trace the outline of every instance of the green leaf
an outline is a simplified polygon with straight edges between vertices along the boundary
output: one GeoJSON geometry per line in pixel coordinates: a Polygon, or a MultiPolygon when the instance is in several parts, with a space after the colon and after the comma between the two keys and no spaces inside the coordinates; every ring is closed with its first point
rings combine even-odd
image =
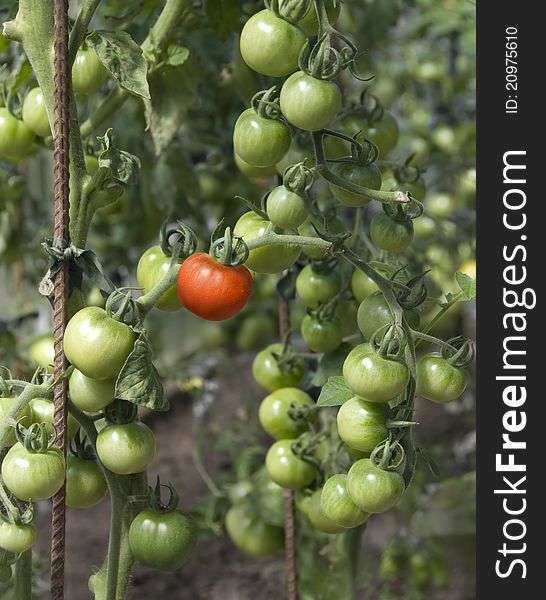
{"type": "Polygon", "coordinates": [[[431,472],[437,477],[441,477],[441,472],[437,462],[431,453],[426,449],[421,447],[421,448],[416,449],[420,455],[424,460],[431,472]]]}
{"type": "Polygon", "coordinates": [[[343,377],[339,376],[332,377],[329,377],[327,382],[323,387],[317,402],[317,406],[340,406],[352,398],[355,394],[349,387],[343,377]]]}
{"type": "Polygon", "coordinates": [[[169,404],[165,397],[159,375],[152,362],[152,352],[145,334],[141,333],[123,367],[116,382],[115,398],[131,402],[139,406],[145,406],[151,410],[160,411],[168,410],[169,404]]]}
{"type": "Polygon", "coordinates": [[[186,118],[189,108],[195,105],[197,98],[197,88],[198,78],[193,61],[187,60],[182,66],[168,66],[157,70],[150,77],[151,100],[145,100],[145,110],[147,126],[151,133],[156,155],[160,155],[164,150],[178,134],[186,118]]]}
{"type": "Polygon", "coordinates": [[[185,47],[173,44],[167,48],[166,54],[165,63],[170,66],[181,66],[188,60],[190,53],[189,49],[185,47]]]}
{"type": "Polygon", "coordinates": [[[467,275],[461,272],[456,272],[456,280],[460,288],[464,295],[466,300],[473,300],[476,296],[476,281],[467,275]]]}
{"type": "Polygon", "coordinates": [[[342,368],[346,357],[351,349],[350,344],[344,343],[337,348],[334,352],[324,354],[321,359],[317,370],[312,380],[312,384],[315,386],[320,387],[324,386],[330,377],[338,376],[342,375],[342,368]]]}
{"type": "Polygon", "coordinates": [[[141,48],[126,31],[96,31],[85,39],[94,49],[101,61],[123,89],[136,96],[149,99],[150,93],[147,78],[147,64],[141,48]]]}
{"type": "Polygon", "coordinates": [[[242,13],[240,0],[205,0],[205,9],[209,23],[213,30],[217,33],[221,40],[225,40],[230,34],[237,29],[238,23],[242,13]]]}
{"type": "Polygon", "coordinates": [[[108,187],[108,183],[112,180],[123,185],[136,184],[141,164],[140,159],[129,152],[116,148],[113,143],[113,136],[112,129],[108,129],[104,136],[97,138],[101,144],[102,149],[98,157],[99,168],[107,168],[110,172],[103,182],[102,188],[108,187]]]}

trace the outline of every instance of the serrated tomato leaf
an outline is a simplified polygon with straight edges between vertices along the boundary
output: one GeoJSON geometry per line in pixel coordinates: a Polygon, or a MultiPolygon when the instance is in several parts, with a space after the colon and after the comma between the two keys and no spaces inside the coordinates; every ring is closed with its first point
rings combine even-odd
{"type": "Polygon", "coordinates": [[[139,406],[144,406],[155,411],[166,411],[169,407],[158,373],[152,361],[152,352],[145,334],[141,333],[135,343],[132,351],[128,357],[116,381],[115,398],[131,402],[139,406]]]}
{"type": "Polygon", "coordinates": [[[142,49],[131,37],[126,31],[95,31],[85,39],[93,47],[100,60],[123,89],[136,96],[147,99],[151,98],[147,78],[147,64],[142,49]]]}
{"type": "Polygon", "coordinates": [[[456,272],[456,280],[460,288],[464,295],[466,300],[473,300],[476,296],[476,280],[461,272],[456,272]]]}
{"type": "Polygon", "coordinates": [[[332,377],[329,377],[327,382],[323,387],[317,402],[317,406],[340,406],[352,398],[355,394],[349,387],[343,377],[339,376],[332,377]]]}
{"type": "Polygon", "coordinates": [[[323,355],[321,359],[317,370],[312,380],[312,384],[318,387],[322,387],[327,382],[329,377],[340,376],[342,373],[342,368],[346,357],[351,350],[351,346],[347,343],[343,343],[334,351],[323,355]]]}

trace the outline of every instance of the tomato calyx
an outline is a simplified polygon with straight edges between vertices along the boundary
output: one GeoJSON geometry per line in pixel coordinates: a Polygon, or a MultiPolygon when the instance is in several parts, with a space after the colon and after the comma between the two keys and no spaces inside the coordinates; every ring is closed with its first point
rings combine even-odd
{"type": "Polygon", "coordinates": [[[122,425],[128,424],[136,421],[138,414],[138,407],[131,402],[123,400],[116,399],[105,408],[105,416],[106,420],[109,424],[122,425]]]}
{"type": "Polygon", "coordinates": [[[124,323],[133,329],[140,324],[140,317],[136,302],[133,299],[131,289],[125,288],[116,288],[109,296],[105,305],[105,310],[109,317],[116,321],[124,323]]]}
{"type": "Polygon", "coordinates": [[[281,110],[278,101],[279,96],[276,85],[271,87],[271,88],[257,92],[251,100],[251,106],[260,118],[270,119],[283,120],[281,110]]]}
{"type": "Polygon", "coordinates": [[[397,441],[393,441],[387,439],[376,447],[371,453],[370,458],[372,464],[381,469],[387,471],[394,471],[400,468],[403,464],[406,457],[406,453],[402,445],[397,441]]]}
{"type": "Polygon", "coordinates": [[[48,434],[45,423],[34,423],[27,430],[21,423],[17,423],[15,430],[17,441],[30,453],[42,454],[54,447],[56,441],[57,435],[55,432],[48,434]]]}
{"type": "Polygon", "coordinates": [[[149,486],[148,491],[148,504],[151,509],[157,512],[166,513],[175,511],[179,503],[179,496],[171,481],[167,484],[161,484],[159,475],[158,474],[155,487],[149,486]],[[161,494],[162,488],[165,488],[169,491],[168,500],[165,504],[162,500],[161,494]]]}
{"type": "Polygon", "coordinates": [[[327,432],[324,431],[319,433],[307,432],[302,434],[291,444],[291,448],[294,455],[303,460],[317,467],[319,473],[322,465],[321,460],[314,453],[321,443],[327,436],[327,432]]]}
{"type": "Polygon", "coordinates": [[[264,5],[277,16],[295,25],[297,25],[303,18],[313,7],[313,0],[296,0],[296,2],[283,0],[265,0],[264,5]]]}
{"type": "MultiPolygon", "coordinates": [[[[425,277],[429,272],[428,270],[419,274],[412,278],[404,284],[404,288],[398,288],[395,292],[397,300],[401,307],[405,309],[411,309],[416,308],[422,304],[426,300],[428,293],[425,283],[425,277]]],[[[405,267],[403,267],[392,275],[393,280],[399,272],[405,269],[405,267]]]]}
{"type": "Polygon", "coordinates": [[[179,263],[186,258],[195,252],[197,248],[197,238],[192,229],[181,221],[177,221],[176,226],[169,225],[169,221],[165,221],[160,228],[159,239],[159,245],[164,255],[168,257],[173,257],[173,260],[179,263]]]}
{"type": "Polygon", "coordinates": [[[405,348],[408,342],[403,327],[397,323],[393,322],[382,327],[373,333],[369,343],[374,352],[382,358],[399,362],[403,364],[403,360],[405,348]]]}
{"type": "Polygon", "coordinates": [[[458,368],[464,368],[470,365],[475,360],[475,348],[472,341],[462,336],[459,336],[454,338],[449,339],[442,347],[441,353],[443,358],[451,365],[458,368]]]}
{"type": "Polygon", "coordinates": [[[313,183],[314,179],[312,170],[307,167],[304,161],[290,166],[283,172],[283,184],[286,188],[288,190],[300,196],[305,198],[306,193],[313,183]]]}
{"type": "MultiPolygon", "coordinates": [[[[13,393],[13,389],[0,374],[0,398],[4,398],[11,397],[13,393]]],[[[10,370],[6,367],[0,365],[0,369],[5,370],[9,379],[12,378],[10,370]]]]}
{"type": "Polygon", "coordinates": [[[233,236],[230,228],[226,227],[223,236],[211,241],[211,245],[209,254],[214,260],[223,265],[231,267],[237,267],[243,265],[247,260],[249,256],[249,250],[247,245],[241,237],[233,236]]]}
{"type": "Polygon", "coordinates": [[[91,444],[88,443],[86,439],[81,437],[79,429],[69,445],[70,453],[74,456],[82,460],[95,460],[96,455],[91,444]]]}

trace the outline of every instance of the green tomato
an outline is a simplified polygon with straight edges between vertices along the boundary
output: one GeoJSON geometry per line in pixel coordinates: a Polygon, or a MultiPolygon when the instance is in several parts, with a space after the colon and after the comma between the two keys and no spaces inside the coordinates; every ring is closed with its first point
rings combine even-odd
{"type": "Polygon", "coordinates": [[[283,488],[293,489],[297,490],[306,487],[315,479],[316,473],[315,466],[308,462],[303,460],[294,454],[291,447],[293,443],[292,439],[286,440],[279,440],[272,445],[269,449],[266,456],[266,468],[272,480],[283,488]]]}
{"type": "Polygon", "coordinates": [[[246,317],[238,329],[235,341],[235,345],[239,350],[246,351],[256,350],[275,338],[277,329],[274,320],[271,316],[264,314],[256,314],[246,317]]]}
{"type": "Polygon", "coordinates": [[[352,528],[357,527],[365,522],[368,518],[369,514],[363,511],[353,502],[348,493],[347,486],[347,475],[343,474],[336,474],[328,479],[323,486],[320,501],[320,505],[322,513],[326,519],[344,528],[352,528]]]}
{"type": "Polygon", "coordinates": [[[402,363],[384,358],[375,352],[369,344],[365,343],[354,347],[346,358],[343,367],[343,374],[348,385],[355,394],[371,402],[388,402],[400,394],[408,384],[410,376],[408,368],[402,363]]]}
{"type": "Polygon", "coordinates": [[[33,523],[25,524],[18,524],[0,520],[0,548],[15,554],[20,554],[30,549],[34,544],[36,537],[36,528],[33,523]]]}
{"type": "Polygon", "coordinates": [[[434,220],[429,217],[425,216],[421,216],[413,221],[414,227],[414,238],[420,241],[427,240],[434,236],[437,232],[437,226],[434,220]]]}
{"type": "Polygon", "coordinates": [[[80,409],[89,412],[96,412],[102,410],[111,403],[114,399],[116,380],[98,380],[87,377],[75,368],[69,379],[69,393],[71,401],[80,409]]]}
{"type": "Polygon", "coordinates": [[[296,281],[296,290],[298,295],[307,307],[314,308],[318,308],[320,304],[325,304],[336,296],[341,290],[342,284],[341,279],[338,273],[332,270],[328,273],[318,272],[313,269],[311,265],[306,265],[298,275],[296,281]]]}
{"type": "Polygon", "coordinates": [[[306,514],[312,526],[319,531],[331,534],[336,534],[345,532],[346,528],[338,524],[326,516],[322,508],[321,502],[322,488],[320,488],[311,495],[306,508],[306,514]]]}
{"type": "Polygon", "coordinates": [[[278,119],[261,117],[253,108],[249,108],[240,115],[235,124],[233,136],[234,153],[250,165],[258,167],[268,167],[273,166],[284,157],[290,146],[291,140],[290,130],[284,122],[278,119]]]}
{"type": "Polygon", "coordinates": [[[86,169],[89,175],[93,175],[98,171],[99,167],[99,162],[97,157],[93,155],[86,154],[84,157],[85,165],[86,165],[86,169]]]}
{"type": "Polygon", "coordinates": [[[365,458],[357,461],[351,466],[347,478],[347,489],[352,500],[362,511],[369,513],[380,513],[388,510],[398,503],[405,490],[404,478],[398,472],[383,470],[374,465],[370,459],[365,458]]]}
{"type": "Polygon", "coordinates": [[[274,355],[281,355],[283,351],[283,344],[276,343],[268,346],[263,350],[257,354],[253,361],[252,370],[254,378],[259,385],[268,390],[273,391],[283,388],[297,386],[303,378],[305,371],[305,366],[303,360],[299,358],[295,358],[288,363],[280,364],[274,355]]]}
{"type": "Polygon", "coordinates": [[[255,514],[250,505],[244,503],[239,505],[233,506],[228,510],[225,520],[225,525],[228,535],[232,541],[239,549],[253,557],[260,558],[267,557],[275,554],[283,547],[284,541],[284,533],[282,528],[271,525],[262,520],[255,514]]]}
{"type": "Polygon", "coordinates": [[[148,426],[141,422],[131,422],[133,423],[108,425],[98,433],[96,445],[97,456],[103,465],[112,472],[121,475],[128,475],[145,471],[155,456],[156,446],[154,434],[148,426]]]}
{"type": "Polygon", "coordinates": [[[457,204],[455,199],[450,193],[437,193],[430,196],[427,200],[425,208],[427,214],[433,217],[443,219],[448,219],[452,217],[457,208],[457,204]]]}
{"type": "Polygon", "coordinates": [[[267,198],[267,214],[270,221],[277,227],[288,229],[295,229],[303,223],[309,214],[309,209],[304,199],[299,195],[289,190],[283,185],[275,188],[271,191],[267,198]]]}
{"type": "Polygon", "coordinates": [[[359,269],[355,269],[351,278],[351,290],[356,300],[360,303],[370,295],[378,291],[377,284],[365,273],[359,269]]]}
{"type": "Polygon", "coordinates": [[[287,387],[276,390],[262,400],[259,410],[259,420],[262,427],[269,435],[275,439],[291,439],[296,438],[302,433],[308,429],[308,425],[306,421],[302,422],[295,421],[289,416],[288,412],[292,407],[296,408],[311,407],[315,405],[310,396],[297,388],[291,387],[287,387]]]}
{"type": "Polygon", "coordinates": [[[96,461],[81,459],[72,454],[68,454],[67,459],[66,484],[66,505],[73,508],[87,508],[96,505],[105,497],[107,489],[107,484],[102,470],[96,461]]]}
{"type": "MultiPolygon", "coordinates": [[[[310,217],[298,228],[299,234],[306,237],[319,237],[315,230],[314,225],[320,232],[325,230],[324,224],[317,219],[310,217]]],[[[341,234],[346,232],[347,228],[342,220],[336,217],[328,222],[328,232],[335,234],[341,234]]],[[[324,258],[327,251],[319,248],[303,248],[302,252],[310,258],[318,260],[324,258]]]]}
{"type": "MultiPolygon", "coordinates": [[[[0,397],[0,423],[4,422],[17,397],[17,396],[12,395],[0,397]]],[[[30,408],[28,405],[23,408],[17,419],[23,426],[28,427],[31,423],[32,414],[30,408]]],[[[15,429],[11,429],[8,434],[6,441],[6,446],[12,446],[16,441],[15,429]]]]}
{"type": "MultiPolygon", "coordinates": [[[[357,316],[358,326],[360,330],[366,339],[370,340],[375,332],[394,322],[394,317],[382,293],[377,292],[364,299],[359,307],[357,316]]],[[[420,319],[420,314],[418,310],[416,308],[403,310],[404,317],[411,328],[415,330],[419,329],[420,319]]],[[[383,338],[383,334],[377,338],[383,338]]]]}
{"type": "MultiPolygon", "coordinates": [[[[171,264],[171,257],[164,254],[159,246],[153,246],[144,252],[138,263],[136,276],[139,287],[141,287],[144,295],[152,290],[169,271],[171,264]]],[[[182,306],[175,283],[163,295],[157,303],[156,307],[161,310],[170,312],[180,310],[182,306]]]]}
{"type": "Polygon", "coordinates": [[[76,93],[87,94],[93,94],[99,91],[107,80],[108,72],[99,59],[96,53],[92,48],[78,50],[72,69],[72,82],[73,88],[76,93]]]}
{"type": "MultiPolygon", "coordinates": [[[[307,12],[298,23],[298,25],[304,32],[307,36],[317,36],[319,25],[317,13],[313,2],[311,2],[309,9],[307,12]]],[[[339,0],[334,4],[334,0],[326,0],[324,4],[327,14],[329,23],[333,25],[339,17],[341,9],[341,5],[339,0]]]]}
{"type": "Polygon", "coordinates": [[[110,317],[101,307],[86,307],[75,314],[67,325],[64,336],[64,348],[65,354],[70,363],[88,377],[100,380],[113,379],[117,377],[127,358],[132,351],[137,335],[129,326],[110,317]]]}
{"type": "Polygon", "coordinates": [[[54,341],[53,334],[49,333],[45,333],[35,338],[30,344],[28,352],[31,359],[39,366],[51,372],[53,371],[54,357],[54,341]]]}
{"type": "Polygon", "coordinates": [[[148,509],[139,513],[132,522],[128,534],[129,547],[134,558],[143,565],[162,571],[170,571],[180,568],[189,558],[194,548],[197,536],[197,529],[194,519],[189,515],[177,510],[162,512],[156,510],[148,509]]]}
{"type": "MultiPolygon", "coordinates": [[[[45,423],[48,435],[52,435],[55,431],[54,422],[54,411],[55,413],[54,403],[50,400],[46,398],[38,398],[31,399],[29,406],[31,413],[31,423],[45,423]]],[[[67,421],[67,438],[69,441],[73,439],[80,427],[79,422],[68,412],[67,421]]]]}
{"type": "Polygon", "coordinates": [[[251,16],[243,27],[240,38],[240,50],[242,58],[249,67],[261,74],[274,77],[284,77],[297,69],[299,54],[306,40],[305,36],[299,28],[278,17],[269,10],[265,9],[251,16]]]}
{"type": "Polygon", "coordinates": [[[51,136],[51,130],[46,107],[41,88],[37,87],[30,90],[25,97],[22,108],[22,118],[24,123],[37,135],[44,137],[51,136]]]}
{"type": "MultiPolygon", "coordinates": [[[[251,270],[260,273],[279,273],[285,270],[294,264],[298,258],[300,253],[299,248],[286,245],[276,245],[274,246],[268,246],[251,250],[246,265],[251,270]]],[[[266,232],[270,224],[268,220],[264,219],[252,211],[249,211],[241,216],[237,222],[233,230],[233,234],[240,237],[247,242],[262,237],[266,232]]]]}
{"type": "Polygon", "coordinates": [[[467,373],[462,369],[452,365],[438,353],[431,353],[422,357],[418,363],[417,368],[417,393],[428,400],[443,404],[454,400],[461,396],[465,390],[467,385],[467,373]]]}
{"type": "Polygon", "coordinates": [[[279,527],[284,527],[284,489],[271,479],[265,467],[261,467],[253,476],[253,480],[254,488],[251,500],[253,508],[260,519],[269,524],[279,527]]]}
{"type": "MultiPolygon", "coordinates": [[[[374,190],[379,190],[382,182],[381,173],[374,163],[363,165],[345,162],[347,163],[334,163],[330,168],[333,173],[347,182],[374,190]]],[[[368,198],[346,190],[330,182],[329,187],[332,194],[341,204],[351,207],[358,207],[367,204],[370,200],[368,198]]]]}
{"type": "Polygon", "coordinates": [[[283,85],[280,95],[280,105],[282,113],[291,124],[300,129],[307,131],[316,131],[327,128],[336,117],[342,107],[342,96],[339,88],[335,82],[315,78],[299,70],[290,76],[283,85]]]}
{"type": "Polygon", "coordinates": [[[345,444],[352,448],[363,452],[370,453],[382,442],[388,437],[387,421],[388,409],[387,405],[370,402],[363,398],[353,397],[341,406],[337,415],[337,427],[339,436],[345,444]]]}
{"type": "Polygon", "coordinates": [[[374,244],[382,249],[395,254],[403,252],[410,246],[414,236],[412,220],[408,219],[400,220],[394,218],[384,213],[378,213],[372,219],[370,226],[370,236],[374,244]]]}
{"type": "Polygon", "coordinates": [[[6,108],[0,108],[0,157],[24,157],[29,153],[34,141],[35,136],[33,131],[26,123],[12,115],[6,108]]]}
{"type": "Polygon", "coordinates": [[[260,179],[264,179],[269,178],[277,174],[276,168],[275,166],[259,167],[254,166],[244,161],[242,158],[235,154],[234,156],[234,160],[237,167],[244,175],[250,178],[260,179]]]}
{"type": "Polygon", "coordinates": [[[301,333],[304,340],[310,349],[315,352],[322,353],[334,352],[342,343],[343,335],[340,323],[338,319],[323,320],[307,314],[303,319],[301,326],[301,333]]]}
{"type": "Polygon", "coordinates": [[[53,447],[44,452],[29,452],[18,441],[8,452],[3,460],[1,470],[4,483],[11,492],[22,501],[33,501],[50,499],[62,486],[65,479],[65,461],[63,455],[57,447],[53,447]]]}
{"type": "Polygon", "coordinates": [[[229,500],[233,506],[247,500],[254,488],[253,484],[249,481],[239,481],[229,487],[228,496],[229,500]]]}

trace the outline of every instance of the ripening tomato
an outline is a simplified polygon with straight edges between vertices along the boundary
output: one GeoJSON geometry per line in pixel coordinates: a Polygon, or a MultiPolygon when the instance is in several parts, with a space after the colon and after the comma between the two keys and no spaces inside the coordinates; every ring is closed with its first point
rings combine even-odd
{"type": "Polygon", "coordinates": [[[346,529],[345,527],[338,524],[326,516],[322,508],[321,503],[322,488],[320,488],[311,495],[306,507],[306,514],[312,526],[319,531],[326,533],[333,534],[343,533],[346,529]]]}
{"type": "MultiPolygon", "coordinates": [[[[138,263],[136,275],[139,287],[141,287],[144,294],[148,292],[155,287],[160,280],[167,274],[171,265],[171,257],[164,254],[160,246],[153,246],[144,252],[138,263]]],[[[176,285],[174,285],[166,291],[156,304],[157,309],[167,311],[174,311],[179,310],[182,306],[177,291],[176,285]]]]}
{"type": "Polygon", "coordinates": [[[369,514],[363,511],[353,502],[348,493],[347,486],[347,475],[343,474],[336,474],[329,478],[325,483],[322,489],[320,500],[321,510],[326,519],[344,528],[353,528],[359,526],[369,518],[369,514]]]}
{"type": "Polygon", "coordinates": [[[378,213],[372,219],[370,226],[370,236],[374,244],[382,249],[395,254],[403,252],[410,246],[414,235],[412,219],[398,219],[384,213],[378,213]]]}
{"type": "Polygon", "coordinates": [[[131,524],[128,537],[129,547],[134,558],[140,563],[146,566],[163,571],[171,571],[179,568],[188,560],[195,545],[197,534],[197,528],[194,519],[189,515],[178,510],[162,511],[151,509],[146,509],[139,513],[131,524]]]}
{"type": "Polygon", "coordinates": [[[289,439],[296,438],[302,433],[308,429],[308,423],[305,421],[299,422],[292,419],[289,414],[290,408],[297,408],[310,407],[314,406],[314,402],[308,394],[297,388],[291,387],[277,389],[261,401],[259,412],[259,420],[262,427],[269,435],[275,439],[289,439]]]}
{"type": "Polygon", "coordinates": [[[292,450],[293,439],[287,440],[279,440],[270,447],[267,453],[265,462],[267,470],[272,480],[283,488],[294,489],[301,489],[308,486],[315,478],[316,474],[316,470],[314,465],[295,455],[292,450]]]}
{"type": "Polygon", "coordinates": [[[99,91],[105,83],[108,76],[108,72],[98,57],[94,49],[90,48],[78,50],[74,62],[72,69],[72,82],[73,88],[76,93],[87,94],[93,94],[99,91]]]}
{"type": "Polygon", "coordinates": [[[320,304],[325,304],[336,296],[341,290],[342,285],[340,276],[336,271],[324,272],[315,271],[311,265],[306,265],[298,275],[296,282],[296,290],[298,295],[306,306],[312,308],[318,308],[320,304]]]}
{"type": "Polygon", "coordinates": [[[297,69],[299,54],[306,40],[305,36],[299,28],[278,17],[269,10],[265,9],[255,14],[247,20],[241,33],[240,40],[240,47],[241,55],[246,64],[254,70],[264,75],[275,77],[284,77],[297,69]]]}
{"type": "MultiPolygon", "coordinates": [[[[377,166],[373,163],[365,165],[352,162],[341,162],[330,165],[330,170],[337,176],[350,183],[373,190],[379,190],[382,182],[381,173],[377,166]]],[[[370,199],[366,197],[344,189],[330,182],[329,187],[331,192],[338,201],[345,206],[356,207],[362,206],[368,203],[370,199]]]]}
{"type": "MultiPolygon", "coordinates": [[[[301,250],[296,246],[282,245],[270,245],[251,250],[246,265],[250,270],[260,273],[267,273],[272,274],[282,272],[294,264],[298,258],[301,250]]],[[[233,230],[234,235],[240,237],[247,243],[263,236],[271,225],[269,221],[261,217],[252,211],[243,214],[237,222],[233,230]]]]}
{"type": "Polygon", "coordinates": [[[364,398],[354,397],[341,406],[337,415],[337,424],[338,434],[345,444],[354,449],[364,452],[372,452],[376,446],[385,440],[388,436],[387,422],[388,410],[386,405],[368,401],[364,398]]]}
{"type": "Polygon", "coordinates": [[[467,375],[464,369],[458,367],[450,364],[440,353],[431,353],[422,357],[419,361],[417,367],[417,393],[428,400],[443,404],[454,400],[461,396],[465,390],[467,385],[467,375]]]}
{"type": "Polygon", "coordinates": [[[18,441],[7,453],[2,463],[1,470],[3,481],[7,488],[18,498],[26,502],[50,499],[62,486],[65,479],[65,462],[63,454],[56,446],[41,452],[32,452],[27,449],[18,441]]]}
{"type": "Polygon", "coordinates": [[[13,523],[0,519],[0,548],[18,555],[24,552],[32,547],[36,538],[36,526],[32,523],[25,524],[19,523],[13,523]]]}
{"type": "Polygon", "coordinates": [[[67,460],[66,483],[66,505],[73,508],[87,508],[96,505],[105,497],[107,489],[107,484],[102,470],[95,460],[82,459],[72,454],[67,454],[67,460]]]}
{"type": "Polygon", "coordinates": [[[254,378],[259,385],[268,390],[273,391],[283,388],[297,386],[303,378],[305,371],[305,366],[303,360],[298,357],[291,357],[290,360],[285,362],[277,360],[276,355],[282,355],[283,349],[283,344],[277,343],[268,346],[263,350],[257,354],[253,361],[252,370],[254,378]]]}
{"type": "Polygon", "coordinates": [[[405,490],[404,478],[396,471],[383,470],[374,465],[370,459],[365,458],[357,461],[351,466],[347,478],[347,488],[352,501],[363,511],[369,513],[380,513],[388,510],[398,503],[405,490]]]}
{"type": "Polygon", "coordinates": [[[87,377],[75,368],[69,379],[69,393],[71,401],[80,409],[89,412],[96,412],[102,410],[114,400],[116,380],[98,380],[87,377]]]}
{"type": "Polygon", "coordinates": [[[17,157],[26,156],[29,152],[33,144],[35,135],[32,129],[24,122],[18,119],[5,108],[0,108],[0,156],[5,157],[17,157]]]}
{"type": "Polygon", "coordinates": [[[282,548],[284,541],[284,533],[282,528],[268,524],[257,516],[253,510],[251,505],[247,503],[243,503],[231,507],[226,514],[225,523],[227,533],[232,541],[238,548],[251,556],[258,558],[270,556],[276,553],[282,548]]]}
{"type": "MultiPolygon", "coordinates": [[[[45,423],[47,432],[50,436],[55,432],[54,421],[54,403],[50,400],[46,398],[40,398],[38,397],[31,400],[29,406],[31,413],[31,423],[45,423]]],[[[67,421],[67,439],[72,441],[80,427],[79,422],[68,412],[67,421]]]]}
{"type": "Polygon", "coordinates": [[[103,465],[112,472],[121,475],[126,475],[144,472],[155,456],[156,446],[154,434],[148,426],[141,422],[132,422],[124,424],[110,424],[99,432],[96,443],[97,456],[103,465]]]}
{"type": "MultiPolygon", "coordinates": [[[[382,293],[378,291],[364,299],[359,307],[357,316],[358,326],[364,337],[370,340],[375,332],[382,328],[386,331],[386,326],[394,322],[394,316],[382,293]]],[[[415,330],[419,329],[420,319],[420,312],[415,308],[403,310],[404,317],[411,328],[415,330]]],[[[381,334],[378,339],[382,338],[384,334],[381,334]]]]}
{"type": "Polygon", "coordinates": [[[23,122],[27,125],[38,135],[42,137],[46,137],[51,135],[51,130],[46,107],[41,88],[37,87],[30,90],[25,97],[22,108],[22,116],[23,122]]]}
{"type": "Polygon", "coordinates": [[[288,229],[295,229],[303,223],[309,214],[309,209],[304,199],[299,195],[289,190],[283,185],[275,188],[270,192],[267,198],[267,213],[268,217],[273,224],[278,227],[288,229]]]}
{"type": "Polygon", "coordinates": [[[242,112],[235,124],[233,136],[234,153],[244,161],[252,166],[261,167],[275,166],[284,156],[290,147],[291,139],[291,134],[287,125],[279,119],[263,117],[258,114],[252,107],[242,112]]]}
{"type": "Polygon", "coordinates": [[[245,306],[252,292],[252,275],[246,266],[242,265],[233,267],[221,264],[209,255],[204,253],[197,253],[186,259],[180,268],[177,281],[178,294],[183,305],[191,312],[207,320],[218,321],[227,319],[235,315],[245,306]]]}
{"type": "Polygon", "coordinates": [[[364,343],[353,348],[346,358],[343,367],[343,375],[352,391],[358,396],[371,402],[387,402],[393,399],[403,391],[409,382],[410,374],[406,365],[400,362],[384,358],[374,351],[370,344],[364,343]]]}
{"type": "Polygon", "coordinates": [[[116,378],[132,350],[137,337],[136,333],[127,325],[110,317],[101,307],[86,307],[75,314],[68,323],[64,335],[64,349],[67,359],[80,371],[88,377],[101,380],[116,378]]]}
{"type": "Polygon", "coordinates": [[[340,89],[335,82],[318,79],[299,70],[290,76],[283,85],[280,96],[280,105],[282,113],[289,122],[296,127],[305,131],[316,131],[327,128],[336,117],[342,107],[342,97],[340,89]]]}

